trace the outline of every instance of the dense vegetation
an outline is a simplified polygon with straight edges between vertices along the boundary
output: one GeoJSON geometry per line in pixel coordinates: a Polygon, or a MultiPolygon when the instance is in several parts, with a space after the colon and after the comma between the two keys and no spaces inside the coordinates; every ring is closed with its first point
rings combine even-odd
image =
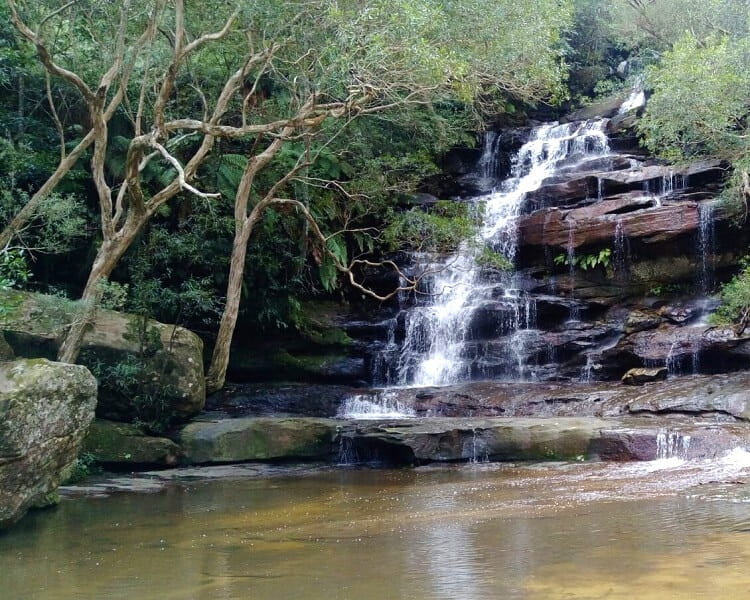
{"type": "MultiPolygon", "coordinates": [[[[0,150],[1,284],[53,293],[190,326],[216,347],[208,376],[211,389],[223,384],[231,339],[237,326],[251,332],[306,328],[301,299],[315,297],[389,296],[360,283],[362,271],[373,262],[390,269],[393,253],[407,246],[442,251],[471,236],[472,216],[441,203],[428,210],[405,208],[421,181],[440,170],[440,158],[450,147],[473,144],[474,134],[489,122],[506,122],[565,108],[641,83],[652,94],[639,130],[646,148],[673,161],[718,156],[732,166],[725,196],[742,216],[750,191],[750,41],[748,4],[734,0],[534,0],[530,2],[461,0],[338,0],[241,2],[236,10],[225,2],[186,3],[166,0],[9,1],[0,3],[0,150]]],[[[81,331],[70,331],[60,355],[65,360],[76,360],[81,331]]],[[[750,304],[750,294],[731,300],[738,318],[750,304]]],[[[487,264],[507,268],[488,255],[487,264]]],[[[750,286],[733,284],[740,294],[750,286]]]]}

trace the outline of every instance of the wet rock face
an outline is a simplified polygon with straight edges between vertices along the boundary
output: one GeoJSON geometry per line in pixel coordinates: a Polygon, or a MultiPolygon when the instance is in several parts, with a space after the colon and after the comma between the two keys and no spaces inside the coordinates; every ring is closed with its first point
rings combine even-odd
{"type": "Polygon", "coordinates": [[[431,415],[450,417],[482,416],[533,417],[593,416],[606,418],[645,415],[693,415],[721,421],[750,421],[750,372],[728,374],[692,376],[649,382],[639,386],[630,386],[615,382],[575,383],[571,382],[513,383],[490,381],[474,382],[430,388],[406,388],[389,390],[389,397],[413,409],[418,416],[431,415]]]}
{"type": "MultiPolygon", "coordinates": [[[[198,336],[184,328],[148,321],[147,332],[156,347],[147,360],[147,368],[153,376],[161,378],[165,388],[174,391],[168,395],[169,411],[179,419],[185,419],[201,412],[205,402],[205,385],[203,369],[203,343],[198,336]]],[[[5,290],[0,292],[4,305],[10,307],[0,318],[0,326],[16,355],[29,358],[44,357],[53,359],[62,334],[78,313],[79,307],[76,303],[39,294],[5,290]]],[[[132,357],[140,353],[142,347],[140,318],[132,315],[102,309],[97,311],[93,326],[86,332],[79,363],[89,366],[99,362],[112,367],[128,357],[132,357]]],[[[102,387],[97,408],[98,416],[128,421],[136,414],[131,398],[125,397],[116,390],[102,387]]]]}
{"type": "Polygon", "coordinates": [[[235,419],[186,426],[182,435],[187,457],[193,463],[207,464],[253,460],[316,458],[341,463],[424,464],[434,462],[454,462],[580,460],[588,459],[642,461],[674,457],[692,459],[717,457],[731,449],[747,444],[750,432],[746,425],[702,423],[665,418],[657,419],[606,419],[591,417],[560,417],[553,419],[514,417],[466,417],[458,418],[433,417],[426,419],[384,419],[368,421],[305,419],[235,419]]]}
{"type": "Polygon", "coordinates": [[[284,416],[329,417],[335,415],[346,397],[361,393],[360,389],[348,386],[327,385],[296,383],[268,383],[264,384],[231,384],[207,399],[206,410],[233,416],[284,416]]]}
{"type": "Polygon", "coordinates": [[[22,517],[29,508],[43,506],[54,503],[56,490],[66,469],[77,457],[82,440],[94,416],[97,388],[96,381],[85,367],[52,362],[42,359],[30,360],[17,360],[0,364],[0,529],[9,526],[22,517]]]}

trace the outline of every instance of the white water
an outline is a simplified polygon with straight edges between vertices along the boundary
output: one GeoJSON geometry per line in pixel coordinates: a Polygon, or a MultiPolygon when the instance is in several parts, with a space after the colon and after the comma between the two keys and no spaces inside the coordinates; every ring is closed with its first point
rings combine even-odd
{"type": "Polygon", "coordinates": [[[689,435],[684,435],[674,431],[664,430],[657,433],[657,460],[680,459],[687,459],[690,446],[691,438],[689,435]]]}
{"type": "Polygon", "coordinates": [[[698,204],[699,230],[698,250],[701,263],[701,268],[698,283],[699,291],[704,295],[708,295],[713,285],[713,266],[715,248],[714,221],[714,205],[710,203],[698,204]]]}
{"type": "Polygon", "coordinates": [[[342,418],[357,419],[408,418],[416,416],[415,410],[394,398],[393,395],[387,392],[381,392],[376,395],[359,394],[350,396],[345,399],[338,411],[337,416],[342,418]]]}
{"type": "MultiPolygon", "coordinates": [[[[568,124],[549,124],[535,128],[529,141],[521,147],[514,160],[511,176],[494,192],[473,200],[482,212],[480,231],[476,239],[462,245],[458,252],[441,261],[421,266],[436,272],[426,284],[424,289],[431,301],[408,312],[406,316],[405,337],[398,360],[397,384],[426,386],[447,384],[471,376],[470,364],[466,356],[466,341],[476,309],[491,300],[495,286],[481,284],[478,258],[485,246],[500,254],[512,265],[516,257],[517,239],[516,219],[521,215],[526,196],[537,189],[562,165],[609,154],[608,140],[603,131],[605,120],[595,120],[568,124]]],[[[509,347],[515,358],[516,377],[524,378],[523,343],[524,337],[519,331],[533,327],[534,304],[518,290],[512,275],[506,273],[500,277],[505,290],[499,301],[500,310],[509,314],[502,324],[510,334],[509,347]]],[[[494,166],[495,138],[488,137],[479,164],[482,177],[489,175],[494,166]]]]}
{"type": "Polygon", "coordinates": [[[635,85],[628,98],[623,103],[618,110],[618,114],[624,114],[641,108],[646,105],[646,100],[644,91],[642,88],[643,82],[641,78],[638,78],[635,85]]]}

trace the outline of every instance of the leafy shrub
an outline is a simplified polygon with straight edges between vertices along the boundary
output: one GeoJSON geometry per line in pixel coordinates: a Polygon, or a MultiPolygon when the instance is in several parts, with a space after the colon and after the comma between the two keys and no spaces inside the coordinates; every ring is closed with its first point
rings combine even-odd
{"type": "Polygon", "coordinates": [[[31,273],[22,249],[10,249],[0,252],[0,288],[5,289],[22,287],[28,282],[31,277],[31,273]]]}
{"type": "Polygon", "coordinates": [[[750,318],[750,257],[745,257],[740,262],[742,269],[734,278],[723,286],[720,293],[721,304],[717,310],[711,317],[711,322],[717,325],[737,325],[742,331],[746,327],[750,318]]]}
{"type": "Polygon", "coordinates": [[[500,271],[509,271],[513,269],[513,265],[511,261],[502,254],[494,250],[488,246],[484,246],[477,256],[476,261],[479,266],[500,271]]]}
{"type": "Polygon", "coordinates": [[[447,253],[455,251],[462,242],[473,237],[476,232],[476,220],[470,215],[468,205],[455,202],[440,201],[428,211],[416,207],[397,215],[383,233],[383,239],[387,247],[392,250],[403,248],[422,251],[447,253]]]}
{"type": "Polygon", "coordinates": [[[83,353],[82,361],[89,367],[99,383],[101,389],[125,401],[132,410],[133,422],[154,433],[161,433],[169,428],[175,418],[171,400],[180,393],[166,378],[166,370],[169,363],[169,350],[164,347],[157,327],[149,327],[147,318],[139,317],[129,325],[129,334],[136,336],[140,347],[138,352],[115,362],[104,361],[94,355],[85,356],[88,352],[83,353]]]}
{"type": "Polygon", "coordinates": [[[595,268],[599,266],[608,267],[611,262],[612,252],[610,248],[606,248],[596,253],[575,256],[571,256],[567,254],[559,254],[554,259],[555,265],[571,265],[571,260],[573,266],[585,271],[595,268]]]}
{"type": "Polygon", "coordinates": [[[92,453],[81,453],[71,466],[67,474],[62,483],[64,485],[74,484],[83,481],[88,478],[101,472],[101,470],[92,453]]]}

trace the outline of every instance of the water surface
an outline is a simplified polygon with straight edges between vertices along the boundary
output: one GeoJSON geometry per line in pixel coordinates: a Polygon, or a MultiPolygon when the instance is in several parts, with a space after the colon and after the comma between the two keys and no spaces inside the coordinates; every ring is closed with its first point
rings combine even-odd
{"type": "Polygon", "coordinates": [[[217,600],[222,599],[455,599],[492,598],[535,600],[592,599],[747,598],[750,583],[750,491],[745,484],[749,455],[741,453],[722,463],[690,464],[673,459],[638,465],[576,464],[511,466],[494,464],[400,470],[327,469],[302,475],[174,483],[155,493],[65,500],[56,510],[37,512],[0,537],[1,598],[10,600],[103,599],[217,600]]]}

